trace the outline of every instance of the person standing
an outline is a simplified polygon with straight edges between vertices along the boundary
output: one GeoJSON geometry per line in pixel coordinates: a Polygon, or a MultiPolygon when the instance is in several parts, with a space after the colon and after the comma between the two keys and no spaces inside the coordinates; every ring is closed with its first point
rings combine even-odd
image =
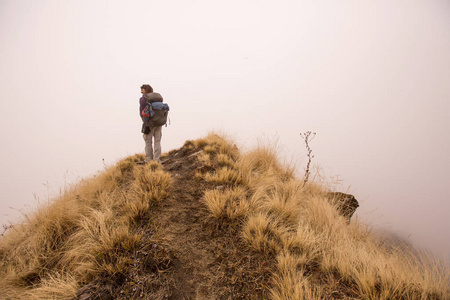
{"type": "Polygon", "coordinates": [[[140,109],[139,107],[140,116],[143,122],[143,138],[145,142],[145,151],[146,159],[139,163],[146,163],[152,160],[160,162],[161,150],[162,126],[153,126],[151,123],[151,119],[145,122],[142,113],[146,106],[147,102],[162,102],[163,100],[162,96],[158,93],[154,93],[152,88],[149,84],[145,84],[141,86],[141,92],[142,96],[139,101],[140,103],[140,109]]]}

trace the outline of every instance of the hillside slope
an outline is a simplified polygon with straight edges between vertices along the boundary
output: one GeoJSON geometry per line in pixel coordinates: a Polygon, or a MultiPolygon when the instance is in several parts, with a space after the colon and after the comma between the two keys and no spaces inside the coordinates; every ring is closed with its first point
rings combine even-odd
{"type": "Polygon", "coordinates": [[[309,182],[305,185],[295,177],[293,169],[280,164],[273,149],[261,147],[243,155],[230,141],[211,133],[203,139],[188,141],[180,148],[163,155],[163,164],[136,165],[143,155],[128,157],[103,172],[68,189],[53,201],[28,218],[27,222],[13,227],[0,241],[0,294],[7,299],[330,299],[450,299],[449,271],[432,259],[385,246],[370,235],[364,226],[341,215],[338,203],[330,200],[328,188],[309,182]]]}
{"type": "MultiPolygon", "coordinates": [[[[144,242],[136,249],[133,255],[134,262],[121,280],[102,278],[89,284],[77,292],[80,299],[102,298],[136,298],[141,297],[147,299],[214,299],[218,298],[257,299],[265,298],[267,291],[263,287],[262,278],[251,282],[240,279],[244,276],[260,275],[260,269],[240,260],[249,255],[248,251],[236,238],[235,234],[218,228],[219,224],[211,216],[203,201],[205,191],[216,188],[216,184],[204,182],[196,178],[196,172],[205,168],[205,164],[198,160],[198,154],[204,152],[194,146],[194,142],[188,142],[182,147],[163,156],[163,170],[171,175],[172,181],[166,198],[152,209],[145,221],[139,223],[137,230],[143,233],[144,242]]],[[[160,168],[157,164],[150,164],[154,169],[160,168]]]]}

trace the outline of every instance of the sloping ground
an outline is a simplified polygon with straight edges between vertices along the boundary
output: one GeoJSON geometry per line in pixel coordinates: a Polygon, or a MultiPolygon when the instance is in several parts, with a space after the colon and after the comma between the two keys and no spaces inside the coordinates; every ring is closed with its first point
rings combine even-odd
{"type": "Polygon", "coordinates": [[[27,223],[13,227],[0,241],[0,299],[307,299],[450,299],[449,271],[430,259],[379,244],[358,221],[348,222],[349,214],[335,201],[330,201],[330,191],[318,184],[297,180],[291,167],[280,165],[273,149],[264,146],[243,155],[228,141],[213,133],[203,139],[188,141],[180,148],[164,155],[163,164],[153,163],[137,166],[143,155],[137,155],[121,160],[118,164],[64,192],[61,196],[29,218],[27,223]]]}
{"type": "Polygon", "coordinates": [[[205,182],[196,177],[196,171],[205,169],[205,164],[198,160],[198,155],[203,152],[194,146],[193,142],[188,142],[181,148],[171,152],[163,158],[164,171],[170,173],[173,180],[167,197],[158,205],[152,207],[145,218],[140,221],[137,230],[144,233],[142,241],[131,257],[133,261],[129,270],[120,276],[106,277],[102,274],[96,279],[78,291],[77,299],[127,299],[132,298],[155,299],[263,299],[268,297],[267,283],[270,277],[270,263],[258,253],[253,252],[243,244],[232,227],[224,227],[212,218],[203,200],[203,196],[206,190],[220,188],[217,184],[205,182]]]}
{"type": "MultiPolygon", "coordinates": [[[[134,285],[134,297],[140,296],[150,299],[389,299],[446,299],[448,295],[448,270],[443,272],[431,261],[424,257],[418,259],[414,254],[386,248],[371,237],[359,223],[349,224],[344,212],[329,199],[329,191],[311,183],[305,185],[293,176],[293,170],[279,164],[273,149],[264,148],[242,155],[226,141],[213,134],[204,139],[186,143],[181,149],[171,152],[164,159],[164,168],[173,179],[170,195],[154,213],[153,232],[153,246],[166,254],[165,265],[154,274],[165,288],[156,293],[154,289],[147,289],[151,281],[146,284],[134,285]]],[[[115,291],[124,293],[126,299],[130,294],[127,282],[115,291]]],[[[142,284],[149,273],[142,272],[142,277],[135,277],[142,284]]]]}
{"type": "Polygon", "coordinates": [[[244,263],[236,260],[250,255],[248,250],[239,243],[233,230],[220,230],[219,225],[216,220],[212,218],[203,200],[203,196],[206,190],[218,188],[216,184],[202,181],[196,177],[196,171],[206,166],[197,159],[200,150],[191,143],[186,143],[184,147],[177,151],[172,151],[164,160],[164,169],[172,174],[174,180],[169,197],[157,215],[157,223],[159,235],[163,246],[170,250],[174,255],[173,268],[173,288],[171,298],[176,299],[208,299],[223,298],[246,299],[261,299],[265,292],[261,287],[261,279],[250,282],[244,281],[237,283],[241,277],[257,271],[249,268],[244,263]],[[236,281],[230,285],[230,280],[236,281]]]}

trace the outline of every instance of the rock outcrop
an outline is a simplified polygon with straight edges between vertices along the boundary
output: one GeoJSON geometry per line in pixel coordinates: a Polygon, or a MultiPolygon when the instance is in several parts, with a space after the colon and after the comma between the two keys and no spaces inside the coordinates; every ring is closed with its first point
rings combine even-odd
{"type": "Polygon", "coordinates": [[[341,214],[348,219],[348,222],[350,222],[352,216],[356,210],[359,206],[358,202],[353,195],[340,192],[332,192],[328,193],[328,199],[329,199],[331,203],[336,204],[341,214]]]}

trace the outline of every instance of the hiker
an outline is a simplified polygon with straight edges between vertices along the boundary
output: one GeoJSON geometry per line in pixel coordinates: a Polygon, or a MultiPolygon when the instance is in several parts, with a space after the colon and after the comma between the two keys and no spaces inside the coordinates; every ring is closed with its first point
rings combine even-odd
{"type": "Polygon", "coordinates": [[[143,96],[139,99],[140,105],[140,116],[143,122],[142,130],[143,136],[145,143],[145,149],[146,159],[140,163],[145,163],[151,160],[155,161],[160,162],[161,150],[162,126],[153,126],[149,120],[144,118],[143,112],[146,108],[147,102],[162,102],[162,96],[158,93],[154,93],[152,88],[149,84],[145,84],[141,86],[141,92],[143,96]],[[152,143],[154,137],[154,148],[152,143]]]}

